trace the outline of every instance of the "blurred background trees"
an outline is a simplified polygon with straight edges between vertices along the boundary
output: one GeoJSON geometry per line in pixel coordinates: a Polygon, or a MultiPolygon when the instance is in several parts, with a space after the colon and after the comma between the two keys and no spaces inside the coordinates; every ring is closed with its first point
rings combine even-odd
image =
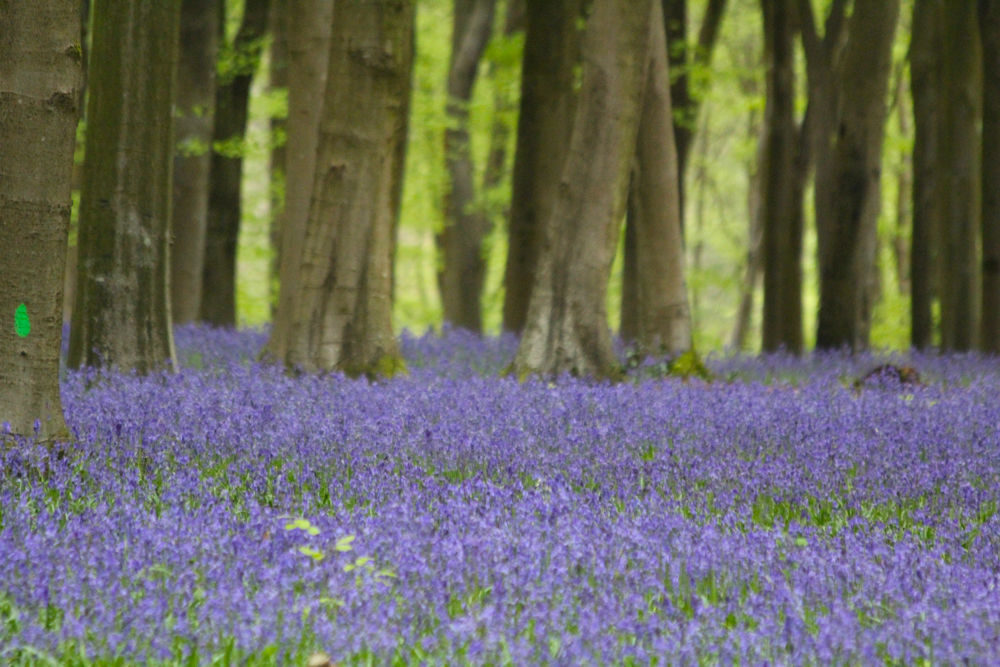
{"type": "MultiPolygon", "coordinates": [[[[568,288],[583,261],[611,266],[581,300],[603,323],[649,352],[673,353],[692,344],[704,351],[732,344],[747,351],[845,346],[997,350],[1000,345],[1000,278],[997,221],[997,3],[950,0],[659,0],[670,94],[661,94],[644,74],[640,125],[616,137],[634,146],[607,146],[585,160],[598,165],[612,152],[630,155],[625,207],[573,167],[570,149],[589,64],[600,60],[586,43],[597,38],[593,3],[576,0],[416,0],[414,61],[408,96],[408,133],[398,215],[393,214],[388,267],[393,331],[450,325],[486,332],[525,332],[534,286],[554,279],[539,276],[542,255],[556,253],[568,288]],[[609,235],[609,256],[581,249],[575,234],[609,235]],[[658,127],[667,108],[674,135],[668,148],[658,127]],[[560,232],[546,231],[556,215],[573,210],[560,232]],[[659,228],[639,234],[651,212],[662,217],[659,228]],[[614,218],[600,233],[592,220],[614,218]],[[555,249],[566,242],[577,254],[555,249]]],[[[181,1],[181,37],[173,115],[175,155],[171,258],[172,321],[272,326],[272,355],[285,348],[295,316],[278,294],[302,292],[307,225],[330,225],[346,199],[317,203],[321,174],[335,165],[316,164],[322,123],[333,118],[326,81],[331,2],[268,3],[264,0],[181,1]]],[[[619,75],[601,73],[600,103],[620,104],[605,91],[619,89],[619,75]]],[[[355,81],[334,81],[329,86],[347,90],[342,106],[367,94],[355,81]]],[[[372,4],[382,13],[405,11],[408,2],[384,0],[372,4]]],[[[96,29],[102,6],[78,3],[96,29]]],[[[87,235],[73,225],[69,242],[84,251],[87,235]]],[[[85,178],[101,162],[76,153],[85,178]]],[[[372,220],[358,209],[349,222],[355,232],[372,220]]],[[[602,334],[587,334],[588,355],[604,344],[602,334]]],[[[369,166],[383,172],[401,169],[392,158],[369,166]]],[[[363,196],[371,207],[398,187],[363,196]]],[[[324,279],[335,292],[342,283],[333,268],[324,279]]],[[[568,302],[559,302],[546,319],[563,318],[568,302]]],[[[347,129],[340,143],[362,141],[359,132],[347,129]]]]}

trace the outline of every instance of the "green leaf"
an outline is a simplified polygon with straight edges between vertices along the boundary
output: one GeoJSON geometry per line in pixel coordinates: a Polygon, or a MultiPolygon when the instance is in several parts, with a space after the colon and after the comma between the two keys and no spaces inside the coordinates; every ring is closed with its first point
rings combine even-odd
{"type": "Polygon", "coordinates": [[[337,551],[344,552],[352,550],[351,544],[354,540],[355,536],[351,535],[347,535],[338,539],[336,543],[335,548],[337,551]]]}
{"type": "Polygon", "coordinates": [[[319,534],[319,529],[314,526],[306,519],[302,518],[299,518],[284,525],[286,530],[295,530],[297,529],[302,530],[313,536],[319,534]]]}
{"type": "Polygon", "coordinates": [[[353,564],[347,564],[343,566],[344,572],[350,572],[360,568],[366,567],[367,569],[371,570],[375,567],[372,563],[372,558],[367,556],[363,556],[358,558],[357,558],[353,564]]]}
{"type": "Polygon", "coordinates": [[[30,333],[31,327],[26,305],[22,303],[15,309],[15,331],[18,336],[23,338],[28,336],[30,333]]]}
{"type": "Polygon", "coordinates": [[[324,559],[325,555],[321,551],[305,546],[299,547],[299,551],[305,555],[310,557],[318,562],[324,559]]]}

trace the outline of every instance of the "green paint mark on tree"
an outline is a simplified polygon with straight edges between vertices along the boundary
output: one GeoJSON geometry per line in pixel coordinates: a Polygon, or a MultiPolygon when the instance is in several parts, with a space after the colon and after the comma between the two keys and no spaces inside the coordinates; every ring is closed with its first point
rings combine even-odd
{"type": "Polygon", "coordinates": [[[15,309],[15,331],[17,335],[23,338],[29,335],[31,327],[26,305],[22,303],[15,309]]]}

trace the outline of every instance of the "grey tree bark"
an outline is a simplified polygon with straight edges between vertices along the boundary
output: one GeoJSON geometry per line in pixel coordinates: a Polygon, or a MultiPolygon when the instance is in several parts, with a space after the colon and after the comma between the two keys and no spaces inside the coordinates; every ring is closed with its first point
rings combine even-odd
{"type": "MultiPolygon", "coordinates": [[[[677,151],[674,142],[674,128],[666,40],[660,6],[654,2],[645,78],[635,157],[631,175],[626,236],[626,270],[632,269],[631,280],[625,279],[625,286],[634,285],[634,338],[641,353],[674,355],[690,350],[692,343],[692,329],[684,267],[684,253],[681,224],[677,151]]],[[[623,296],[622,310],[623,336],[630,303],[623,296]]]]}
{"type": "Polygon", "coordinates": [[[899,0],[857,0],[848,23],[848,36],[836,82],[839,100],[835,134],[826,139],[832,144],[828,173],[817,171],[817,203],[816,212],[820,274],[820,301],[816,343],[819,348],[849,347],[853,350],[867,348],[871,309],[869,295],[874,269],[877,215],[880,207],[880,160],[887,109],[886,105],[892,46],[899,10],[899,0]],[[820,199],[820,176],[830,179],[824,183],[830,198],[820,199]]]}
{"type": "Polygon", "coordinates": [[[1000,353],[1000,2],[996,0],[979,0],[979,28],[982,50],[983,95],[982,122],[982,198],[981,218],[982,258],[982,291],[981,348],[987,352],[1000,353]]]}
{"type": "Polygon", "coordinates": [[[288,348],[292,319],[292,309],[298,289],[303,247],[316,169],[317,146],[330,53],[330,39],[333,4],[327,0],[303,0],[288,7],[288,32],[297,38],[288,42],[288,131],[285,164],[285,198],[280,222],[282,250],[279,261],[279,287],[277,308],[265,354],[274,359],[283,360],[288,348]]]}
{"type": "Polygon", "coordinates": [[[941,26],[943,50],[939,54],[942,69],[937,163],[936,168],[943,181],[938,193],[942,197],[938,244],[942,251],[940,281],[941,329],[941,348],[948,350],[969,350],[977,347],[979,328],[979,293],[980,283],[978,251],[978,239],[980,220],[980,165],[981,147],[978,127],[981,117],[982,84],[981,59],[975,3],[961,0],[944,0],[941,26]]]}
{"type": "Polygon", "coordinates": [[[151,3],[98,0],[94,3],[92,57],[89,71],[86,152],[80,207],[77,294],[73,310],[68,366],[101,366],[142,373],[176,366],[171,327],[169,295],[169,229],[173,155],[172,106],[174,95],[180,9],[180,0],[151,3]]]}
{"type": "Polygon", "coordinates": [[[198,319],[201,301],[203,264],[204,260],[215,99],[215,79],[219,16],[217,0],[182,0],[180,38],[184,48],[179,51],[174,127],[176,149],[173,166],[171,273],[171,301],[173,322],[186,323],[198,319]]]}
{"type": "MultiPolygon", "coordinates": [[[[246,0],[242,20],[233,44],[223,44],[220,48],[228,50],[224,61],[228,67],[219,72],[217,84],[207,228],[202,279],[201,320],[217,326],[234,326],[236,322],[236,254],[241,215],[242,147],[246,130],[250,88],[254,74],[258,69],[268,22],[269,0],[246,0]]],[[[223,15],[221,25],[226,23],[223,15]]]]}
{"type": "MultiPolygon", "coordinates": [[[[50,442],[70,437],[63,415],[59,382],[59,361],[62,327],[62,297],[70,210],[72,167],[82,79],[79,4],[73,0],[49,0],[27,3],[17,0],[0,0],[0,22],[6,34],[0,41],[0,249],[0,351],[0,424],[7,424],[11,433],[50,442]]],[[[5,436],[0,428],[0,445],[5,436]]]]}
{"type": "Polygon", "coordinates": [[[934,344],[934,325],[932,317],[932,305],[937,289],[937,269],[939,262],[936,240],[941,223],[941,198],[939,191],[943,185],[937,169],[939,111],[939,100],[942,94],[941,85],[940,54],[942,50],[940,25],[942,6],[940,0],[923,0],[914,5],[909,59],[914,111],[913,185],[911,247],[910,251],[911,345],[917,349],[928,349],[934,344]]]}
{"type": "MultiPolygon", "coordinates": [[[[677,165],[673,170],[676,177],[677,208],[683,244],[685,209],[685,173],[701,101],[701,92],[693,89],[688,71],[695,69],[702,71],[709,66],[726,6],[726,0],[710,0],[704,13],[696,45],[689,46],[687,42],[687,0],[661,0],[661,14],[666,36],[665,46],[670,74],[670,98],[672,113],[671,121],[677,165]]],[[[636,265],[638,245],[632,224],[635,198],[630,195],[624,235],[624,249],[620,335],[627,340],[638,340],[640,333],[639,295],[642,288],[638,283],[644,274],[636,265]]]]}
{"type": "MultiPolygon", "coordinates": [[[[277,290],[279,283],[281,244],[281,226],[285,197],[285,166],[287,158],[287,116],[275,116],[270,119],[271,147],[269,168],[270,184],[270,209],[271,215],[269,235],[273,252],[269,266],[271,318],[273,322],[277,313],[277,290]]],[[[295,7],[300,7],[303,3],[272,2],[270,8],[269,27],[272,39],[269,57],[269,89],[274,94],[284,93],[287,101],[289,73],[289,13],[295,7]]],[[[318,21],[317,17],[313,16],[310,21],[318,21]]],[[[300,39],[301,35],[296,34],[295,39],[300,39]]]]}
{"type": "Polygon", "coordinates": [[[525,40],[522,69],[521,98],[513,172],[512,193],[504,283],[503,330],[521,333],[525,326],[532,287],[535,283],[538,259],[542,240],[542,225],[550,216],[568,146],[577,95],[574,85],[574,71],[580,60],[581,34],[576,24],[583,13],[584,0],[525,0],[525,40]]]}
{"type": "Polygon", "coordinates": [[[414,0],[380,0],[360,3],[338,3],[334,6],[323,114],[321,118],[312,199],[299,262],[300,274],[294,294],[282,290],[282,299],[292,298],[290,328],[286,347],[276,352],[288,367],[309,372],[339,370],[351,375],[391,375],[404,369],[391,323],[391,294],[395,229],[400,205],[414,46],[414,0]]]}
{"type": "Polygon", "coordinates": [[[482,329],[481,299],[486,267],[482,246],[489,229],[489,219],[478,197],[468,127],[469,109],[480,61],[491,34],[494,12],[495,0],[454,0],[452,41],[448,76],[446,113],[448,120],[444,140],[444,154],[449,180],[445,209],[445,226],[437,236],[437,247],[443,258],[438,276],[445,322],[479,333],[482,329]]]}
{"type": "MultiPolygon", "coordinates": [[[[763,179],[766,168],[764,159],[767,137],[765,124],[760,120],[761,114],[751,109],[748,114],[748,134],[758,140],[754,158],[748,160],[746,169],[748,178],[747,213],[748,220],[747,249],[739,304],[730,344],[731,348],[738,351],[747,347],[747,339],[751,329],[755,299],[755,292],[758,286],[762,265],[763,225],[763,179]]],[[[757,84],[754,79],[749,78],[744,81],[742,88],[749,94],[756,94],[757,84]]]]}
{"type": "Polygon", "coordinates": [[[688,0],[661,0],[663,20],[666,32],[666,44],[668,51],[668,65],[671,72],[671,99],[674,112],[673,124],[678,165],[677,169],[682,231],[685,214],[685,176],[701,101],[701,92],[692,87],[692,80],[701,78],[701,74],[691,78],[691,70],[706,70],[710,65],[728,0],[708,0],[701,22],[696,43],[689,46],[687,33],[688,15],[688,0]]]}
{"type": "MultiPolygon", "coordinates": [[[[511,171],[507,153],[510,136],[516,123],[518,97],[509,91],[494,86],[493,105],[493,119],[490,129],[490,144],[489,155],[486,160],[486,168],[483,172],[483,192],[487,200],[511,171]]],[[[512,39],[515,34],[524,31],[524,0],[510,0],[507,4],[507,15],[504,20],[503,39],[512,39]]],[[[506,69],[520,71],[520,61],[515,65],[509,62],[490,62],[489,75],[494,79],[506,69]]],[[[509,200],[503,211],[504,222],[510,217],[510,206],[509,200]]]]}
{"type": "Polygon", "coordinates": [[[794,8],[791,0],[763,0],[763,9],[767,94],[763,164],[763,240],[764,296],[762,326],[762,346],[765,351],[784,349],[796,353],[801,352],[803,345],[802,318],[802,271],[801,267],[802,233],[801,200],[798,196],[798,132],[794,116],[795,91],[794,76],[794,41],[796,30],[793,22],[794,8]]]}
{"type": "Polygon", "coordinates": [[[612,348],[605,303],[607,284],[627,196],[629,170],[636,146],[653,0],[625,3],[614,0],[594,0],[583,43],[584,60],[580,96],[573,117],[571,136],[553,207],[544,224],[544,238],[531,295],[526,325],[512,368],[519,378],[532,374],[551,376],[565,373],[602,378],[617,378],[621,372],[612,348]]]}

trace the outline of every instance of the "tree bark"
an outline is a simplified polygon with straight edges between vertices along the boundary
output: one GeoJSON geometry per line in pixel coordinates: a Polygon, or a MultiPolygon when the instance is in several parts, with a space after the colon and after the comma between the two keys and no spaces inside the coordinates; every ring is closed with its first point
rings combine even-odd
{"type": "Polygon", "coordinates": [[[333,13],[327,79],[312,200],[299,264],[301,273],[295,293],[281,296],[293,299],[291,326],[287,348],[279,354],[288,367],[309,372],[339,370],[351,375],[390,375],[403,369],[391,322],[394,234],[400,203],[414,44],[414,0],[382,0],[360,3],[336,3],[333,13]]]}
{"type": "Polygon", "coordinates": [[[982,206],[981,211],[982,257],[982,308],[981,346],[984,351],[1000,354],[1000,0],[979,0],[979,30],[981,39],[983,83],[982,136],[982,206]]]}
{"type": "MultiPolygon", "coordinates": [[[[892,237],[893,253],[895,261],[897,289],[899,295],[908,294],[910,286],[909,235],[907,231],[912,229],[912,210],[913,168],[912,152],[903,154],[896,170],[897,183],[896,214],[896,226],[892,237]]],[[[900,134],[905,137],[912,137],[913,129],[910,109],[905,101],[908,95],[904,64],[899,63],[893,76],[895,83],[895,108],[900,134]]]]}
{"type": "MultiPolygon", "coordinates": [[[[219,72],[217,84],[207,230],[205,244],[200,319],[215,326],[236,326],[236,255],[241,215],[240,189],[242,181],[243,145],[247,122],[250,86],[258,66],[264,43],[263,38],[267,29],[269,0],[246,0],[243,17],[233,44],[225,46],[230,52],[223,62],[230,66],[219,72]]],[[[223,16],[220,25],[226,24],[223,16]]]]}
{"type": "Polygon", "coordinates": [[[689,73],[692,68],[707,69],[710,65],[728,0],[708,0],[698,33],[698,40],[693,49],[689,47],[687,38],[688,6],[687,0],[661,0],[668,53],[668,66],[671,72],[671,100],[674,111],[673,126],[677,156],[678,191],[680,196],[681,225],[683,231],[685,193],[684,184],[686,171],[701,101],[700,91],[692,89],[689,73]]]}
{"type": "Polygon", "coordinates": [[[574,86],[574,70],[580,59],[580,33],[576,24],[583,11],[584,0],[526,0],[525,24],[526,28],[522,70],[521,96],[513,174],[512,194],[505,275],[505,296],[503,310],[503,330],[520,333],[525,327],[531,291],[534,284],[542,237],[541,228],[551,212],[568,146],[576,98],[574,86]]]}
{"type": "Polygon", "coordinates": [[[976,8],[974,3],[961,0],[944,0],[941,26],[943,50],[938,54],[942,70],[937,163],[936,167],[943,180],[939,193],[942,198],[938,245],[943,249],[940,286],[941,322],[941,347],[946,350],[970,350],[977,346],[979,327],[979,264],[977,253],[980,207],[980,172],[979,165],[981,146],[977,127],[980,120],[982,79],[976,8]]]}
{"type": "MultiPolygon", "coordinates": [[[[766,124],[760,121],[760,113],[751,108],[748,113],[748,135],[756,140],[757,147],[754,158],[749,160],[746,168],[748,184],[747,205],[748,230],[747,235],[747,249],[739,305],[730,345],[733,350],[740,351],[747,347],[747,338],[751,330],[756,292],[762,265],[763,225],[763,180],[766,169],[765,154],[767,139],[766,124]]],[[[758,84],[754,78],[746,77],[741,86],[746,94],[756,96],[758,92],[758,84]]]]}
{"type": "Polygon", "coordinates": [[[868,346],[871,307],[869,293],[874,268],[877,218],[880,206],[879,183],[882,142],[887,110],[886,103],[893,37],[899,11],[899,0],[857,0],[849,20],[848,37],[837,79],[840,101],[835,134],[828,139],[833,144],[827,177],[830,197],[825,203],[818,199],[816,211],[820,274],[820,302],[816,345],[822,349],[848,346],[854,351],[868,346]]]}
{"type": "Polygon", "coordinates": [[[49,0],[27,3],[16,0],[0,0],[0,22],[6,34],[0,41],[0,249],[0,351],[0,425],[0,444],[5,430],[20,436],[36,436],[44,442],[69,438],[60,397],[59,371],[62,325],[62,298],[70,209],[73,157],[82,81],[79,4],[72,0],[49,0]]]}
{"type": "Polygon", "coordinates": [[[278,302],[265,355],[283,360],[288,349],[293,307],[298,289],[300,266],[316,168],[317,147],[330,52],[330,39],[333,4],[327,0],[303,0],[290,6],[288,14],[289,33],[297,36],[288,42],[288,106],[288,131],[285,167],[285,201],[281,216],[281,243],[278,302]]]}
{"type": "MultiPolygon", "coordinates": [[[[270,118],[271,147],[269,168],[271,217],[269,231],[272,253],[269,270],[271,316],[272,322],[277,314],[277,289],[279,281],[281,246],[281,225],[285,200],[287,147],[287,115],[277,115],[270,118]]],[[[284,2],[271,3],[269,22],[272,39],[269,62],[269,88],[272,93],[288,95],[289,65],[289,42],[288,17],[293,4],[284,2]]],[[[317,21],[318,17],[312,16],[311,21],[317,21]]],[[[302,6],[300,1],[294,7],[302,6]]],[[[300,39],[301,35],[296,34],[296,39],[300,39]]]]}
{"type": "Polygon", "coordinates": [[[171,300],[173,321],[178,324],[198,320],[202,289],[202,275],[204,259],[215,98],[215,77],[218,33],[218,0],[182,0],[180,42],[184,47],[180,51],[177,69],[177,93],[174,124],[176,149],[173,166],[171,273],[171,300]]]}
{"type": "Polygon", "coordinates": [[[444,140],[445,161],[449,178],[449,188],[445,204],[445,226],[438,235],[437,244],[443,259],[438,277],[445,321],[477,333],[482,331],[481,299],[486,266],[482,251],[483,241],[489,229],[489,220],[483,207],[477,199],[474,168],[470,148],[468,124],[470,103],[481,57],[491,34],[495,0],[454,0],[452,44],[449,65],[446,114],[448,119],[444,140]]]}
{"type": "Polygon", "coordinates": [[[172,110],[181,2],[134,3],[109,0],[94,3],[92,57],[89,75],[86,151],[80,213],[77,294],[73,311],[68,366],[101,366],[142,373],[175,366],[169,299],[169,229],[173,151],[172,110]]]}
{"type": "Polygon", "coordinates": [[[801,286],[802,282],[801,263],[802,241],[801,201],[797,196],[797,163],[798,135],[794,115],[795,90],[794,81],[794,45],[795,29],[792,18],[794,10],[790,0],[763,0],[763,6],[767,92],[765,142],[763,161],[763,218],[764,296],[762,327],[762,346],[765,351],[785,350],[800,353],[803,347],[801,286]]]}
{"type": "MultiPolygon", "coordinates": [[[[691,320],[684,269],[684,255],[681,228],[677,152],[675,146],[666,43],[660,5],[654,2],[648,53],[648,63],[636,144],[636,153],[631,177],[629,214],[626,232],[626,270],[632,265],[634,274],[630,282],[635,285],[634,304],[634,337],[642,354],[678,354],[690,349],[692,342],[691,320]]],[[[622,319],[624,332],[626,319],[626,300],[623,293],[622,319]]]]}
{"type": "MultiPolygon", "coordinates": [[[[483,175],[482,189],[487,202],[510,172],[508,157],[508,146],[512,128],[516,124],[517,96],[504,86],[498,79],[502,79],[506,70],[519,72],[520,63],[504,62],[490,62],[489,74],[494,80],[494,107],[490,133],[489,152],[483,175]]],[[[503,31],[504,39],[511,40],[515,34],[524,30],[524,0],[510,0],[507,5],[507,12],[503,31]]],[[[506,221],[510,212],[509,199],[501,217],[506,221]]],[[[492,217],[496,219],[496,212],[491,210],[492,217]]]]}
{"type": "Polygon", "coordinates": [[[941,0],[923,0],[914,5],[911,44],[909,54],[911,81],[914,109],[913,192],[910,263],[911,325],[911,345],[917,349],[929,349],[934,343],[934,325],[932,317],[932,303],[935,295],[939,262],[936,239],[941,223],[941,196],[939,192],[943,175],[937,172],[939,101],[941,97],[940,45],[941,0]]]}
{"type": "Polygon", "coordinates": [[[621,372],[612,348],[605,303],[606,289],[626,200],[630,165],[635,152],[653,1],[622,3],[615,0],[594,0],[583,45],[584,60],[580,96],[573,118],[571,137],[554,204],[544,227],[544,237],[526,325],[512,368],[519,378],[533,373],[549,376],[565,373],[602,378],[617,378],[621,372]]]}

